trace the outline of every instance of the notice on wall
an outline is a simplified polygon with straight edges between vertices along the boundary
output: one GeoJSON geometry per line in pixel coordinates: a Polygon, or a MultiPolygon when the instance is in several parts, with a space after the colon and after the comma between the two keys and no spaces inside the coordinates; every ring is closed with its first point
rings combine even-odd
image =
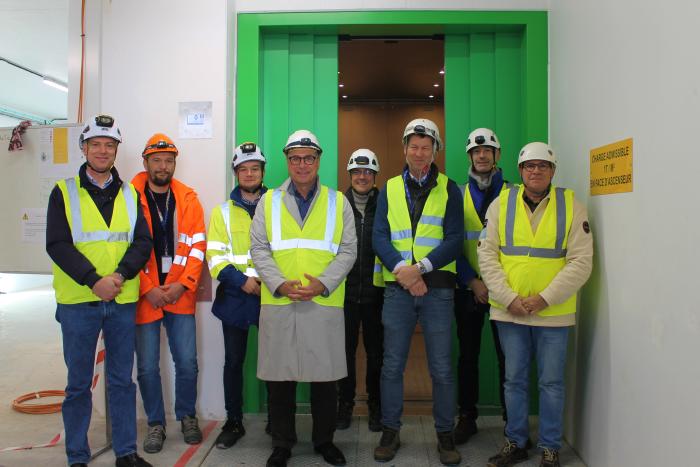
{"type": "Polygon", "coordinates": [[[46,240],[46,234],[47,216],[45,208],[21,208],[20,211],[21,233],[21,241],[27,243],[44,244],[46,240]]]}
{"type": "Polygon", "coordinates": [[[179,115],[178,119],[179,123],[179,131],[178,136],[182,139],[200,139],[213,137],[212,112],[212,101],[206,101],[202,102],[179,102],[179,115]]]}
{"type": "Polygon", "coordinates": [[[633,192],[632,178],[633,170],[633,138],[623,140],[590,150],[590,195],[598,195],[629,192],[633,192]]]}

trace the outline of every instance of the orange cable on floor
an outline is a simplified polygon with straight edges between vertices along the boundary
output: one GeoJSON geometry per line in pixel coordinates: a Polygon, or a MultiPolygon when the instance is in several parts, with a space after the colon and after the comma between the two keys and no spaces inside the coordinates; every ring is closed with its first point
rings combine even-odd
{"type": "Polygon", "coordinates": [[[43,390],[19,396],[19,397],[12,401],[12,408],[17,411],[30,414],[47,414],[59,412],[61,411],[62,402],[46,404],[22,404],[25,402],[32,400],[39,399],[43,397],[65,397],[65,392],[62,390],[43,390]]]}

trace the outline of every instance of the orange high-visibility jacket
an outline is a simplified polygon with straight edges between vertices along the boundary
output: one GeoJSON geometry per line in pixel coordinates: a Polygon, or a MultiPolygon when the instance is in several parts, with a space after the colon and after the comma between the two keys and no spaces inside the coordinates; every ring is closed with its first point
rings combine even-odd
{"type": "MultiPolygon", "coordinates": [[[[186,289],[176,303],[164,307],[168,312],[183,314],[195,314],[196,294],[205,256],[206,245],[204,213],[196,193],[187,185],[173,179],[171,183],[171,189],[175,199],[176,209],[174,223],[176,247],[172,266],[166,277],[166,284],[180,282],[186,289]]],[[[159,284],[158,271],[155,255],[152,251],[148,261],[140,274],[140,289],[136,317],[136,324],[150,323],[163,317],[163,309],[153,307],[144,295],[159,284]]],[[[152,219],[145,192],[148,176],[146,172],[141,172],[133,178],[132,183],[139,193],[144,215],[152,235],[152,219]]]]}

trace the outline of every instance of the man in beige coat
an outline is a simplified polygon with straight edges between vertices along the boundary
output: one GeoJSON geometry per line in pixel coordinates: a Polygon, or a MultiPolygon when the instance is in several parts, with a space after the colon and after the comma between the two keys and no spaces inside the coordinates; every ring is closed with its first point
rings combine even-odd
{"type": "Polygon", "coordinates": [[[278,189],[268,191],[257,207],[251,230],[251,256],[262,282],[257,377],[268,382],[270,419],[274,451],[266,463],[268,467],[286,466],[297,438],[295,428],[296,382],[310,382],[313,425],[312,440],[316,451],[331,465],[345,465],[346,461],[342,453],[333,443],[336,420],[337,381],[347,376],[344,337],[344,282],[356,259],[356,236],[353,211],[343,194],[321,184],[318,175],[322,150],[315,135],[304,129],[291,134],[284,149],[289,177],[278,189]]]}
{"type": "Polygon", "coordinates": [[[557,163],[553,150],[546,143],[534,142],[521,149],[518,160],[523,186],[509,185],[490,206],[486,215],[487,222],[477,249],[482,277],[489,291],[491,319],[497,321],[498,332],[505,357],[506,370],[505,393],[507,420],[505,431],[506,443],[500,452],[489,459],[488,467],[507,467],[527,459],[529,366],[533,353],[537,363],[539,394],[539,430],[538,445],[542,450],[541,467],[558,467],[561,443],[565,387],[564,376],[569,328],[574,325],[578,291],[588,279],[592,268],[593,242],[585,207],[575,199],[573,191],[551,185],[557,163]]]}

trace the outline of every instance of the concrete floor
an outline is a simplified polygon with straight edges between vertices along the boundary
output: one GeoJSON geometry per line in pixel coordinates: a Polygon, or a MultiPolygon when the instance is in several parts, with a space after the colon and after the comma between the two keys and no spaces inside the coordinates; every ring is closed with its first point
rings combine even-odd
{"type": "MultiPolygon", "coordinates": [[[[2,452],[2,448],[45,444],[62,431],[61,414],[31,415],[16,412],[11,407],[12,400],[20,395],[39,390],[64,389],[66,372],[62,357],[60,330],[54,319],[55,303],[51,287],[42,287],[34,290],[0,295],[0,421],[0,467],[21,466],[59,467],[67,464],[62,440],[54,447],[2,452]]],[[[141,446],[146,426],[145,420],[139,420],[139,452],[155,466],[263,466],[271,451],[270,439],[264,432],[265,415],[250,414],[245,417],[246,435],[232,449],[220,450],[212,445],[221,427],[222,421],[199,420],[205,436],[202,445],[192,446],[185,444],[176,421],[170,420],[164,451],[154,455],[144,455],[141,446]]],[[[417,467],[442,465],[438,461],[433,421],[429,415],[405,416],[401,434],[402,445],[395,459],[385,466],[417,467]]],[[[336,432],[336,443],[346,456],[349,466],[383,465],[374,461],[372,455],[380,435],[368,431],[366,416],[356,415],[350,429],[336,432]]],[[[462,466],[484,466],[488,458],[499,450],[503,442],[501,417],[481,417],[478,422],[480,430],[466,445],[458,447],[463,457],[462,466]]],[[[304,467],[325,464],[319,455],[314,454],[310,440],[311,420],[309,415],[297,415],[298,444],[294,448],[290,466],[304,467]]],[[[105,419],[95,412],[90,432],[90,443],[94,454],[106,444],[105,419]]],[[[585,466],[569,446],[565,446],[561,453],[562,465],[572,467],[585,466]]],[[[94,466],[114,466],[114,455],[110,449],[89,463],[94,466]]],[[[530,467],[539,465],[539,452],[533,448],[530,460],[519,465],[530,467]]],[[[530,422],[533,428],[532,439],[536,441],[536,417],[530,422]]]]}

